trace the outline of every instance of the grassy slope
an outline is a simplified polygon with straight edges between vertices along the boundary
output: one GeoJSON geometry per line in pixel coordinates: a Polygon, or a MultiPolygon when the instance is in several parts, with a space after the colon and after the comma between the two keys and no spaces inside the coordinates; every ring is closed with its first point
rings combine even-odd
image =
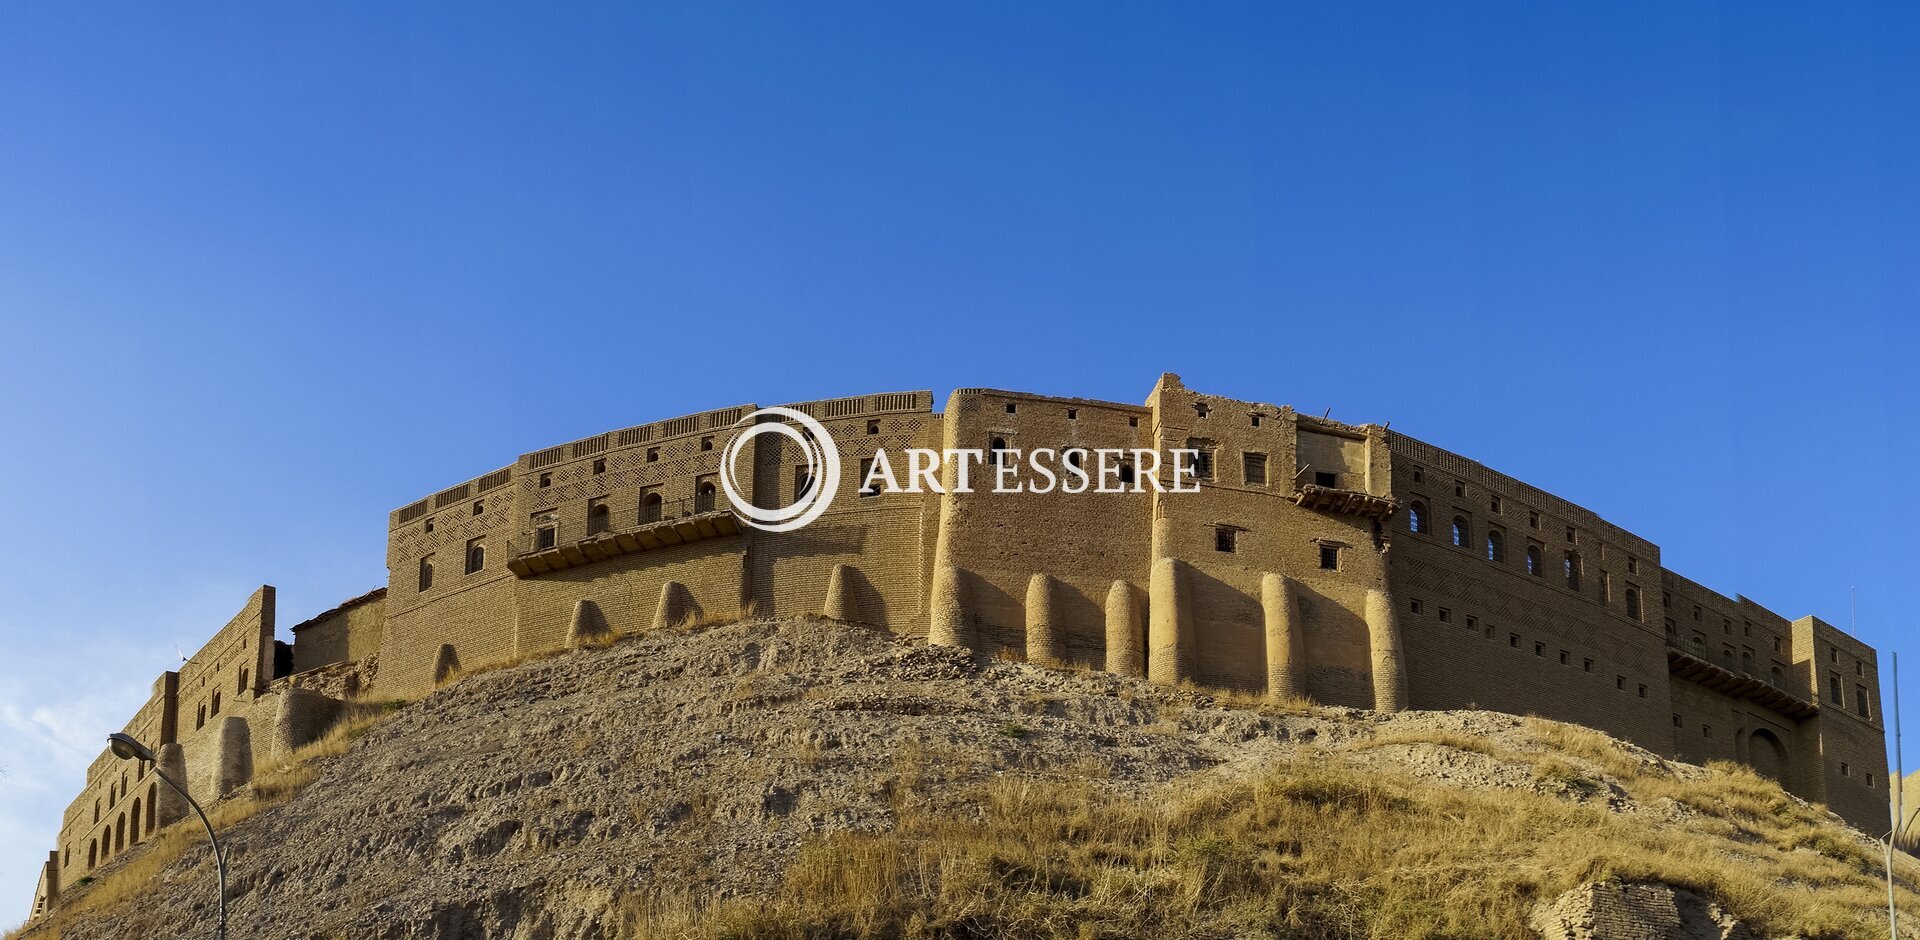
{"type": "MultiPolygon", "coordinates": [[[[1352,753],[1300,751],[1291,762],[1240,775],[1198,774],[1181,785],[1145,793],[1105,785],[1098,774],[1069,770],[1011,773],[968,791],[966,799],[916,800],[915,774],[939,775],[941,755],[918,752],[895,799],[896,826],[885,833],[839,833],[815,838],[765,896],[721,901],[682,895],[628,895],[607,927],[615,937],[1019,936],[1024,937],[1528,937],[1532,905],[1584,882],[1607,878],[1658,880],[1697,891],[1770,936],[1839,937],[1884,935],[1884,888],[1873,848],[1856,834],[1744,768],[1727,764],[1688,774],[1596,732],[1551,722],[1528,721],[1524,747],[1441,731],[1387,731],[1358,747],[1410,746],[1477,753],[1530,768],[1541,787],[1516,790],[1464,789],[1350,760],[1352,753]],[[1669,820],[1616,810],[1621,802],[1670,807],[1669,820]]],[[[70,919],[128,902],[190,848],[204,853],[197,825],[168,828],[96,883],[73,891],[54,918],[6,938],[51,939],[70,919]]],[[[315,776],[312,758],[341,753],[384,710],[366,706],[344,725],[215,809],[216,826],[234,826],[280,803],[315,776]]],[[[1920,921],[1919,866],[1902,856],[1903,901],[1920,921]]]]}

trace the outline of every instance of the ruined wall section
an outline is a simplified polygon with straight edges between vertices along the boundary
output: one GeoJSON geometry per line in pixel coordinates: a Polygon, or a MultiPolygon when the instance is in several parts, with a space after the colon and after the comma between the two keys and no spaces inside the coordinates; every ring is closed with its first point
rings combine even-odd
{"type": "Polygon", "coordinates": [[[330,665],[363,661],[378,652],[386,621],[385,600],[387,588],[382,587],[349,600],[334,608],[293,627],[293,673],[303,673],[330,665]]]}

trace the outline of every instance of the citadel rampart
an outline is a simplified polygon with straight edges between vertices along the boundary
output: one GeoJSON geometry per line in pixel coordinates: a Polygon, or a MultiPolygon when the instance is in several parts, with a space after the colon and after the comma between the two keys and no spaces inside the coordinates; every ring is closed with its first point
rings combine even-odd
{"type": "MultiPolygon", "coordinates": [[[[1870,832],[1886,823],[1888,788],[1875,651],[1813,616],[1790,621],[1743,597],[1726,598],[1665,569],[1658,546],[1566,501],[1399,432],[1299,414],[1289,407],[1203,395],[1164,375],[1141,405],[974,389],[957,389],[937,414],[929,392],[887,393],[791,405],[829,428],[846,471],[828,512],[806,528],[778,534],[740,525],[719,486],[720,456],[754,406],[746,404],[615,431],[546,449],[396,510],[388,517],[388,586],[303,623],[276,656],[272,588],[265,588],[179,672],[165,674],[127,728],[183,770],[196,795],[220,796],[249,776],[251,765],[318,732],[331,695],[422,693],[461,670],[557,647],[598,631],[632,632],[687,619],[818,614],[872,624],[989,654],[1364,708],[1485,708],[1581,723],[1685,761],[1742,760],[1870,832]],[[861,493],[862,469],[879,448],[1100,449],[1199,450],[1198,493],[963,493],[949,493],[861,493]]],[[[101,755],[66,817],[34,904],[43,912],[71,882],[179,816],[150,772],[101,755]]],[[[779,435],[759,435],[735,471],[756,506],[789,505],[807,485],[802,458],[779,435]]]]}

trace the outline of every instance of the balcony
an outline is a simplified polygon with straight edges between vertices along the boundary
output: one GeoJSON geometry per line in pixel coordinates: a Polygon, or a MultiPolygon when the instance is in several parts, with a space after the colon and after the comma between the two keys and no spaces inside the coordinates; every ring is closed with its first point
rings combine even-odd
{"type": "Polygon", "coordinates": [[[618,521],[607,513],[592,515],[584,522],[559,522],[526,530],[508,543],[507,569],[520,579],[635,553],[739,534],[739,523],[730,510],[717,507],[712,495],[648,503],[635,514],[618,521]]]}
{"type": "Polygon", "coordinates": [[[1391,517],[1398,509],[1398,503],[1391,498],[1376,496],[1362,492],[1312,484],[1303,484],[1295,490],[1294,501],[1297,506],[1317,511],[1340,514],[1355,515],[1374,520],[1384,520],[1391,517]]]}
{"type": "Polygon", "coordinates": [[[1818,706],[1755,676],[1734,671],[1668,646],[1667,655],[1670,674],[1676,677],[1719,693],[1753,702],[1790,718],[1803,719],[1818,714],[1818,706]]]}

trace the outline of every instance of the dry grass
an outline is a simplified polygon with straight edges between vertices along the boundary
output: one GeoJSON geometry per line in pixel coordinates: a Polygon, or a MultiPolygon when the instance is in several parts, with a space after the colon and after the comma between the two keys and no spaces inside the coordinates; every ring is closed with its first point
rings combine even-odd
{"type": "MultiPolygon", "coordinates": [[[[1682,780],[1600,736],[1541,724],[1542,743],[1569,742],[1570,751],[1523,754],[1541,777],[1593,782],[1589,763],[1636,769],[1620,781],[1637,799],[1672,798],[1705,816],[1686,826],[1661,825],[1600,806],[1540,793],[1462,790],[1343,765],[1335,755],[1311,753],[1261,779],[1129,794],[1073,773],[1043,780],[1003,778],[977,791],[975,801],[942,811],[896,802],[897,827],[889,833],[832,835],[808,844],[771,900],[704,905],[677,893],[627,900],[617,936],[748,940],[948,936],[1070,938],[1245,936],[1441,938],[1532,938],[1527,921],[1534,905],[1588,881],[1610,878],[1659,880],[1706,894],[1762,932],[1824,938],[1871,936],[1885,907],[1877,865],[1854,837],[1744,768],[1717,765],[1696,780],[1682,780]]],[[[1487,753],[1495,750],[1461,735],[1437,734],[1402,738],[1487,753]]],[[[1920,917],[1920,897],[1908,888],[1902,898],[1920,917]]]]}

